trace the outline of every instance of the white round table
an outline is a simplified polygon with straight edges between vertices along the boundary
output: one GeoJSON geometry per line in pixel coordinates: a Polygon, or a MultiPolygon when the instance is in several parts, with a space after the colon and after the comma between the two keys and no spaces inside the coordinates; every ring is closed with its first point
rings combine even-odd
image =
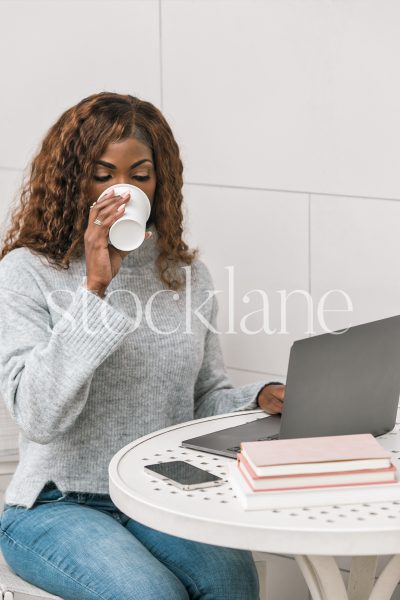
{"type": "MultiPolygon", "coordinates": [[[[266,416],[264,412],[257,410],[215,416],[184,423],[155,432],[134,441],[123,448],[112,458],[109,467],[110,496],[117,507],[128,516],[150,527],[166,533],[200,542],[261,552],[281,553],[294,555],[308,585],[313,600],[389,600],[400,578],[400,501],[379,503],[274,510],[244,511],[236,497],[229,481],[226,468],[232,459],[180,447],[183,440],[266,416]],[[143,469],[143,465],[176,459],[184,460],[226,479],[222,486],[187,492],[148,475],[143,469]],[[353,556],[348,591],[346,589],[334,556],[353,556]],[[394,555],[378,578],[375,583],[376,562],[379,555],[394,555]]],[[[395,464],[400,465],[400,431],[397,423],[395,430],[379,438],[382,445],[393,453],[395,464]]]]}

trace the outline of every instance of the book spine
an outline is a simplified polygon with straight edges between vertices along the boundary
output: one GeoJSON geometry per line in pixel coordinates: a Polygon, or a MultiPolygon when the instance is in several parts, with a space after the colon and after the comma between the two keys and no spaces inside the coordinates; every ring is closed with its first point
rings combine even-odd
{"type": "Polygon", "coordinates": [[[329,482],[318,484],[313,484],[301,485],[300,480],[298,485],[285,486],[283,480],[281,486],[277,485],[276,487],[262,488],[254,488],[251,482],[248,480],[243,472],[243,467],[240,467],[240,471],[245,479],[249,487],[255,494],[264,493],[280,492],[296,490],[310,490],[315,489],[317,490],[331,488],[337,488],[374,485],[383,485],[396,483],[396,479],[394,477],[385,481],[372,479],[364,482],[356,482],[352,481],[337,483],[329,483],[329,482]]]}
{"type": "Polygon", "coordinates": [[[370,475],[372,479],[375,473],[385,473],[389,476],[396,472],[396,467],[392,464],[388,467],[377,469],[366,469],[347,471],[326,472],[320,471],[313,473],[300,473],[285,475],[260,476],[255,473],[251,466],[243,455],[238,454],[237,459],[239,466],[245,469],[252,479],[261,482],[263,481],[272,483],[282,481],[282,483],[291,479],[301,481],[306,478],[314,477],[316,478],[320,477],[335,478],[340,476],[347,477],[356,477],[361,474],[370,475]]]}

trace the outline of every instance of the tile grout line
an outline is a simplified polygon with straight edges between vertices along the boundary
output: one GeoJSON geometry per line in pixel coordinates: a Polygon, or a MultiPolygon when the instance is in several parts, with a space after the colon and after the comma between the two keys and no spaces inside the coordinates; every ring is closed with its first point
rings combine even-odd
{"type": "Polygon", "coordinates": [[[225,365],[225,368],[228,369],[242,372],[246,373],[264,375],[271,375],[279,377],[284,377],[284,375],[276,373],[259,371],[255,371],[255,370],[238,367],[233,366],[225,365]]]}
{"type": "MultiPolygon", "coordinates": [[[[350,193],[345,194],[330,192],[306,191],[298,190],[271,188],[229,185],[225,184],[203,183],[185,181],[184,186],[205,187],[228,189],[234,189],[252,191],[259,191],[296,194],[301,195],[306,195],[310,198],[312,195],[317,196],[358,199],[395,202],[399,202],[400,198],[355,195],[350,193]]],[[[160,23],[160,87],[161,109],[163,111],[163,83],[161,39],[161,20],[160,23]]],[[[9,167],[0,165],[0,171],[13,172],[19,172],[23,173],[24,169],[23,167],[9,167]]],[[[161,18],[161,4],[162,0],[158,0],[160,9],[160,20],[161,18]]]]}
{"type": "Polygon", "coordinates": [[[17,172],[23,172],[23,168],[9,167],[4,167],[0,166],[0,171],[17,172]]]}
{"type": "Polygon", "coordinates": [[[204,183],[185,181],[186,186],[219,188],[224,189],[233,189],[253,191],[261,191],[283,193],[287,193],[303,195],[308,195],[345,198],[390,201],[396,202],[400,201],[400,197],[397,198],[393,197],[391,198],[387,197],[369,196],[355,195],[350,193],[346,194],[330,192],[324,192],[300,190],[296,190],[272,188],[256,187],[233,185],[222,184],[204,183]]]}

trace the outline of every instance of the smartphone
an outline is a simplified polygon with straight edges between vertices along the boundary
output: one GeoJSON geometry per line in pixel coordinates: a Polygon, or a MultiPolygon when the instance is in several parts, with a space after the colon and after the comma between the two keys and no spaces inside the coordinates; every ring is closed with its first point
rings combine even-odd
{"type": "Polygon", "coordinates": [[[149,474],[153,476],[169,482],[183,490],[190,490],[215,486],[222,484],[225,481],[220,477],[216,476],[204,470],[194,466],[184,461],[171,461],[167,462],[154,464],[144,466],[145,471],[149,474]]]}

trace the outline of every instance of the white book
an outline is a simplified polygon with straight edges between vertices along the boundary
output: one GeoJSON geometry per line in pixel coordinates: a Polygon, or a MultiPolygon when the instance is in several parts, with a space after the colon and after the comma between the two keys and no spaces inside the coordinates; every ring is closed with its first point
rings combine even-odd
{"type": "Polygon", "coordinates": [[[263,492],[251,490],[240,471],[236,463],[228,465],[229,473],[229,478],[237,497],[245,510],[279,509],[352,504],[381,502],[400,501],[400,482],[371,485],[350,486],[286,491],[273,491],[263,492]]]}

